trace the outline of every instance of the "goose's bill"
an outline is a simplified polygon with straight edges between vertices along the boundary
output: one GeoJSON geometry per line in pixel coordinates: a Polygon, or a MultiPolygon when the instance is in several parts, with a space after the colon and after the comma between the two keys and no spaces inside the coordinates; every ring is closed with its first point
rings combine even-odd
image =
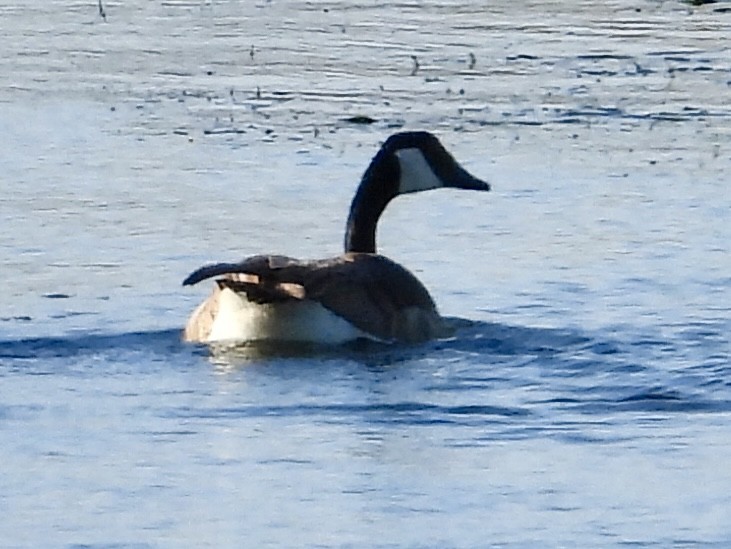
{"type": "Polygon", "coordinates": [[[466,190],[487,191],[491,189],[490,184],[473,176],[461,167],[447,186],[466,190]]]}

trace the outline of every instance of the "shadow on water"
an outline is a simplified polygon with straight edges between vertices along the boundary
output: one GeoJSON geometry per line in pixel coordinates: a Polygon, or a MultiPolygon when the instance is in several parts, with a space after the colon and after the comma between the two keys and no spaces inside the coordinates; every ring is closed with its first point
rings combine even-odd
{"type": "Polygon", "coordinates": [[[136,369],[151,363],[173,368],[196,368],[205,363],[226,374],[253,368],[282,383],[293,378],[314,383],[321,377],[351,375],[370,372],[380,379],[384,374],[413,377],[415,383],[430,395],[426,402],[399,402],[404,416],[423,415],[434,418],[431,399],[448,393],[478,391],[458,406],[438,406],[442,417],[482,414],[513,415],[524,413],[525,409],[483,406],[485,395],[495,390],[524,390],[529,408],[551,408],[584,414],[597,414],[617,412],[708,412],[731,411],[728,377],[729,365],[676,371],[666,366],[679,351],[666,340],[638,334],[623,340],[622,334],[586,333],[579,330],[531,327],[451,319],[457,329],[453,337],[416,345],[401,345],[362,341],[336,348],[313,345],[252,344],[231,346],[192,345],[181,342],[179,329],[113,334],[88,334],[0,341],[0,364],[4,369],[49,375],[55,371],[53,359],[81,359],[92,371],[99,365],[125,364],[136,369]],[[31,364],[43,365],[38,373],[31,364]]]}
{"type": "Polygon", "coordinates": [[[67,358],[93,354],[104,354],[111,355],[132,352],[141,352],[152,355],[169,356],[177,354],[190,352],[187,347],[180,341],[180,330],[145,331],[115,334],[101,334],[95,333],[54,337],[43,337],[0,341],[0,359],[36,359],[67,358]]]}
{"type": "Polygon", "coordinates": [[[114,334],[87,333],[64,336],[15,339],[0,341],[0,359],[64,358],[88,354],[141,351],[156,355],[192,354],[211,357],[219,361],[243,366],[251,362],[260,362],[269,359],[349,359],[371,366],[386,366],[418,359],[443,350],[481,354],[486,356],[551,354],[588,343],[591,339],[580,334],[554,329],[522,327],[452,318],[450,321],[457,324],[454,337],[416,345],[393,344],[362,340],[341,346],[329,346],[303,343],[259,342],[231,345],[227,344],[201,345],[188,344],[181,341],[179,329],[134,332],[114,334]]]}

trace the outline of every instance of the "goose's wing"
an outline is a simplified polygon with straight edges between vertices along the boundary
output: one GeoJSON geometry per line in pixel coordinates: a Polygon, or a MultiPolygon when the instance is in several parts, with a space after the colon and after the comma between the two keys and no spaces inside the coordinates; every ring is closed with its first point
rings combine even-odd
{"type": "Polygon", "coordinates": [[[322,262],[322,267],[310,270],[302,281],[307,297],[318,302],[360,329],[383,339],[414,341],[428,339],[437,335],[441,322],[434,303],[427,290],[416,277],[405,268],[383,256],[372,254],[350,253],[322,262]]]}
{"type": "Polygon", "coordinates": [[[228,275],[238,274],[243,275],[247,274],[260,277],[262,279],[270,279],[276,276],[277,273],[283,269],[302,266],[307,263],[289,257],[276,255],[257,255],[245,259],[237,263],[216,263],[203,266],[193,272],[183,281],[183,285],[193,285],[207,279],[215,277],[236,278],[228,275]]]}
{"type": "Polygon", "coordinates": [[[251,257],[237,263],[219,263],[206,265],[193,272],[183,281],[183,285],[193,285],[204,280],[216,277],[219,288],[227,287],[237,292],[246,294],[248,300],[254,303],[274,303],[286,301],[293,299],[303,299],[305,295],[304,289],[299,282],[306,263],[284,256],[272,256],[261,255],[251,257]]]}
{"type": "Polygon", "coordinates": [[[238,263],[222,263],[203,266],[185,279],[183,285],[191,285],[216,276],[218,285],[245,294],[250,301],[257,303],[275,303],[290,300],[308,299],[317,302],[363,331],[387,340],[421,340],[436,336],[441,323],[434,302],[426,289],[413,274],[393,261],[376,254],[349,253],[334,258],[316,261],[302,261],[282,256],[255,256],[238,263]]]}

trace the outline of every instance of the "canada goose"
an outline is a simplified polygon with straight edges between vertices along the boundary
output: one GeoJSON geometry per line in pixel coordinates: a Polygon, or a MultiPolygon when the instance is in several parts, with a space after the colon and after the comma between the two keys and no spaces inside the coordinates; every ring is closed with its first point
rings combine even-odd
{"type": "Polygon", "coordinates": [[[417,278],[405,268],[376,252],[376,227],[380,216],[389,202],[398,195],[444,187],[486,191],[490,189],[489,184],[474,177],[461,167],[434,136],[427,132],[402,132],[389,137],[375,156],[363,176],[351,205],[345,233],[345,254],[330,259],[303,261],[276,255],[257,255],[236,263],[222,263],[207,265],[195,271],[184,280],[183,285],[192,285],[209,278],[216,278],[212,294],[191,314],[183,333],[183,340],[195,342],[274,340],[336,344],[362,338],[384,341],[419,342],[445,335],[444,324],[429,293],[417,278]]]}

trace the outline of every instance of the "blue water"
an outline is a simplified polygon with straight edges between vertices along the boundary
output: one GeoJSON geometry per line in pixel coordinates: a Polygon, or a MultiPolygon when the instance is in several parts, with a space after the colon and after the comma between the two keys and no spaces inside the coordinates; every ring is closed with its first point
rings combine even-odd
{"type": "Polygon", "coordinates": [[[414,348],[367,347],[336,350],[269,350],[265,358],[250,350],[211,358],[206,349],[182,345],[173,331],[3,341],[0,345],[3,368],[2,429],[4,516],[17,544],[37,545],[40,539],[87,546],[227,545],[486,546],[587,545],[690,546],[728,543],[728,497],[731,479],[728,467],[730,393],[728,343],[721,335],[729,324],[686,326],[671,338],[649,333],[591,333],[476,322],[452,339],[414,348]]]}
{"type": "Polygon", "coordinates": [[[731,547],[731,198],[727,186],[731,166],[730,19],[727,2],[696,8],[672,2],[582,2],[397,4],[186,2],[105,4],[107,20],[102,22],[96,6],[53,1],[0,8],[5,47],[0,50],[0,283],[0,547],[731,547]],[[461,326],[454,337],[418,346],[256,347],[222,350],[180,343],[180,328],[209,288],[182,288],[182,279],[203,263],[267,252],[314,258],[339,252],[348,204],[363,169],[387,134],[402,128],[432,130],[470,171],[494,185],[491,193],[436,191],[393,201],[378,229],[380,251],[411,269],[430,289],[442,312],[461,326]],[[355,115],[372,117],[372,125],[347,122],[355,115]]]}

